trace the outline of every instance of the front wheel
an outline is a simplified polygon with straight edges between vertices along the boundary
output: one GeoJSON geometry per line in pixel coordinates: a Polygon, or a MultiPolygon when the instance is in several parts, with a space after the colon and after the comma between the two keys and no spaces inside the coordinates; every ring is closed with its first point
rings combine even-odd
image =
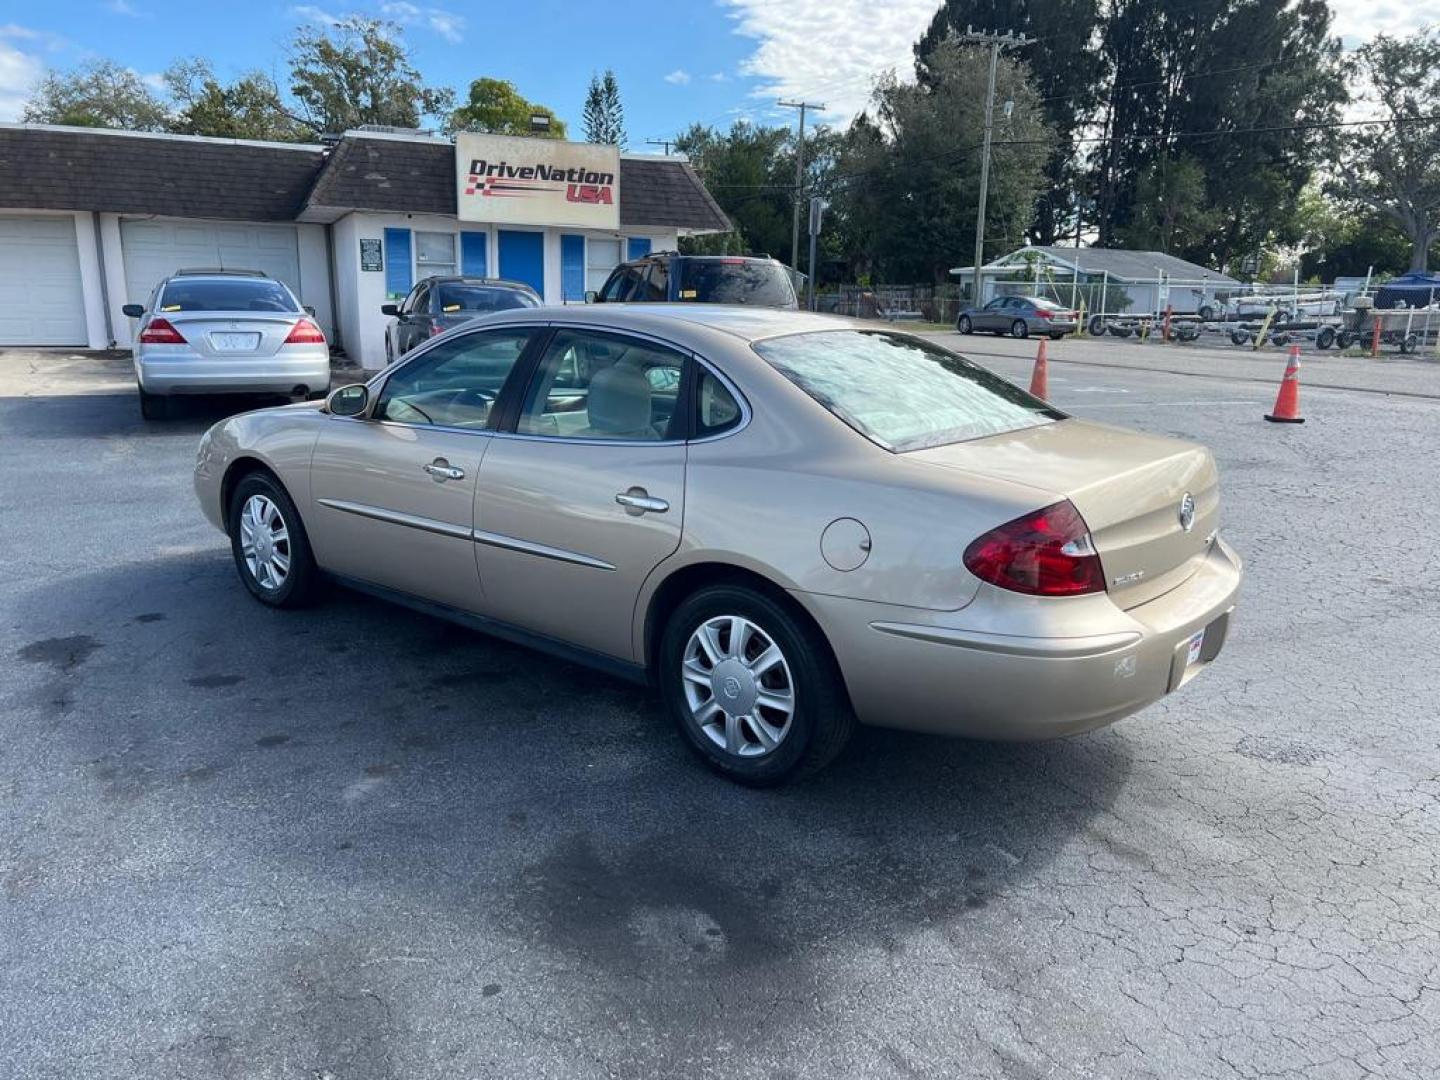
{"type": "Polygon", "coordinates": [[[741,586],[721,585],[704,588],[682,603],[665,626],[658,662],[660,686],[668,708],[688,745],[715,771],[746,786],[772,786],[818,770],[840,753],[856,723],[834,662],[817,632],[769,596],[741,586]]]}
{"type": "Polygon", "coordinates": [[[973,333],[973,325],[969,315],[961,315],[957,323],[957,329],[960,334],[968,335],[973,333]]]}
{"type": "Polygon", "coordinates": [[[1015,319],[1010,328],[1010,333],[1013,338],[1022,339],[1028,336],[1029,331],[1027,322],[1022,319],[1015,319]]]}
{"type": "Polygon", "coordinates": [[[269,474],[251,473],[238,483],[230,499],[228,520],[233,556],[242,581],[253,596],[266,605],[277,607],[299,607],[311,602],[317,589],[319,576],[299,513],[283,487],[269,474]]]}
{"type": "Polygon", "coordinates": [[[1317,334],[1315,341],[1316,347],[1321,350],[1325,350],[1331,347],[1336,343],[1337,335],[1334,329],[1330,327],[1323,327],[1317,334]]]}

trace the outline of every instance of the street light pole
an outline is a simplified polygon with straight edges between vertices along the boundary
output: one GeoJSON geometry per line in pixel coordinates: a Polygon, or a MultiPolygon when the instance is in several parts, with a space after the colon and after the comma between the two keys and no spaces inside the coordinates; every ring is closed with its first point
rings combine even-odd
{"type": "Polygon", "coordinates": [[[993,128],[994,102],[999,54],[1002,47],[1022,47],[1032,41],[1023,35],[976,32],[967,27],[966,34],[953,35],[952,41],[988,45],[990,50],[988,81],[984,119],[984,129],[976,229],[972,292],[972,304],[979,305],[982,301],[981,293],[982,269],[984,261],[984,233],[993,128]]]}
{"type": "Polygon", "coordinates": [[[804,146],[805,116],[807,109],[824,110],[826,106],[822,103],[782,101],[776,101],[780,107],[794,108],[799,110],[799,121],[796,154],[796,174],[793,204],[791,270],[798,272],[801,203],[803,198],[804,146]]]}

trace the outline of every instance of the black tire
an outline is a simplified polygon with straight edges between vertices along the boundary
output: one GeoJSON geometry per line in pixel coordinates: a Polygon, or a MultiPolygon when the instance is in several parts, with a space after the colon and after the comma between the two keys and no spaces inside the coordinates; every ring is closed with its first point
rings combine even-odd
{"type": "Polygon", "coordinates": [[[137,388],[142,417],[147,420],[156,420],[165,419],[169,412],[167,396],[148,393],[141,388],[137,388]]]}
{"type": "Polygon", "coordinates": [[[961,315],[957,322],[957,331],[962,334],[968,335],[973,333],[973,325],[969,315],[961,315]]]}
{"type": "Polygon", "coordinates": [[[1315,341],[1316,348],[1320,350],[1326,350],[1332,347],[1336,343],[1337,337],[1336,331],[1331,327],[1323,327],[1318,331],[1315,341]]]}
{"type": "Polygon", "coordinates": [[[1010,336],[1017,339],[1023,339],[1029,336],[1028,323],[1022,319],[1017,319],[1012,322],[1010,329],[1010,336]]]}
{"type": "Polygon", "coordinates": [[[1109,328],[1110,335],[1120,338],[1127,338],[1131,336],[1132,332],[1132,328],[1128,326],[1111,325],[1109,328]]]}
{"type": "Polygon", "coordinates": [[[313,602],[318,592],[320,579],[300,514],[284,488],[271,474],[253,471],[236,485],[230,499],[227,518],[233,556],[239,576],[251,595],[268,606],[283,608],[301,607],[313,602]],[[268,500],[277,510],[287,535],[286,540],[276,548],[288,556],[289,565],[283,579],[276,585],[263,584],[248,564],[242,548],[242,515],[248,502],[256,495],[268,500]]]}
{"type": "Polygon", "coordinates": [[[1289,344],[1289,335],[1284,332],[1278,332],[1270,336],[1270,342],[1277,346],[1283,346],[1289,344]]]}
{"type": "Polygon", "coordinates": [[[1246,331],[1237,328],[1230,332],[1230,339],[1233,345],[1242,346],[1249,341],[1249,335],[1246,331]]]}
{"type": "Polygon", "coordinates": [[[1336,347],[1341,350],[1349,348],[1352,343],[1352,338],[1350,334],[1344,331],[1340,331],[1335,336],[1334,342],[1336,347]]]}
{"type": "Polygon", "coordinates": [[[1215,317],[1215,310],[1213,306],[1206,304],[1199,307],[1198,316],[1201,320],[1206,322],[1213,321],[1215,317]]]}
{"type": "MultiPolygon", "coordinates": [[[[712,770],[740,784],[756,787],[775,786],[818,771],[837,756],[853,733],[856,721],[834,659],[819,632],[779,602],[760,592],[738,585],[713,585],[699,590],[680,604],[664,627],[659,650],[657,680],[666,706],[686,743],[712,770]],[[795,706],[784,734],[773,749],[753,757],[732,753],[712,741],[692,715],[682,673],[686,649],[693,634],[709,620],[737,615],[752,623],[779,648],[787,665],[795,706]]],[[[759,742],[747,732],[748,746],[759,742]]]]}
{"type": "Polygon", "coordinates": [[[1418,350],[1419,344],[1417,335],[1412,333],[1403,337],[1399,345],[1399,351],[1404,354],[1409,354],[1414,353],[1418,350]]]}
{"type": "Polygon", "coordinates": [[[1089,319],[1087,328],[1090,336],[1098,337],[1103,335],[1105,331],[1105,321],[1102,315],[1094,315],[1089,319]]]}

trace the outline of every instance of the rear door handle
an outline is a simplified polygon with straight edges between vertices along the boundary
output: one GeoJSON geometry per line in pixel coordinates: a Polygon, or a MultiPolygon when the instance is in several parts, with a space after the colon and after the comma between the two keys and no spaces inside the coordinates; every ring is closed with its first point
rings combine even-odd
{"type": "Polygon", "coordinates": [[[638,515],[647,512],[663,513],[669,510],[669,503],[665,499],[651,496],[642,488],[632,488],[624,492],[616,493],[615,502],[625,508],[628,513],[638,515]]]}
{"type": "Polygon", "coordinates": [[[459,480],[464,479],[465,473],[463,469],[450,465],[447,460],[442,457],[436,459],[431,463],[422,466],[423,470],[429,474],[438,482],[443,482],[447,480],[459,480]]]}

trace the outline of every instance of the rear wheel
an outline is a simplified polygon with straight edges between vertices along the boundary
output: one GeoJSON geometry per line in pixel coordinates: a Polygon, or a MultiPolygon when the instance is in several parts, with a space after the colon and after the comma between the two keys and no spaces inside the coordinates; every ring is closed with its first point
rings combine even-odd
{"type": "Polygon", "coordinates": [[[1088,333],[1092,336],[1100,336],[1104,333],[1106,324],[1104,318],[1099,315],[1093,315],[1088,322],[1088,333]]]}
{"type": "Polygon", "coordinates": [[[164,419],[168,414],[168,399],[163,395],[152,394],[147,392],[142,388],[138,389],[141,413],[143,418],[147,420],[153,420],[164,419]]]}
{"type": "Polygon", "coordinates": [[[256,599],[273,607],[296,607],[305,605],[313,599],[319,583],[319,576],[298,511],[282,486],[268,473],[251,473],[238,483],[231,497],[228,517],[233,556],[242,582],[256,599]]]}
{"type": "Polygon", "coordinates": [[[668,708],[688,745],[713,769],[732,780],[751,786],[772,786],[818,770],[837,756],[852,733],[856,722],[826,644],[813,629],[772,598],[743,586],[721,585],[704,588],[684,601],[671,617],[662,637],[659,659],[659,683],[668,708]]]}
{"type": "Polygon", "coordinates": [[[1321,350],[1326,350],[1336,343],[1337,333],[1332,327],[1323,327],[1318,332],[1315,341],[1316,347],[1321,350]]]}
{"type": "Polygon", "coordinates": [[[957,323],[957,329],[959,333],[968,335],[973,333],[973,327],[971,319],[968,315],[961,315],[957,323]]]}
{"type": "Polygon", "coordinates": [[[1197,314],[1202,321],[1213,321],[1215,317],[1215,308],[1211,305],[1207,304],[1201,306],[1197,314]]]}
{"type": "Polygon", "coordinates": [[[1010,329],[1010,335],[1014,338],[1021,339],[1027,337],[1029,332],[1028,325],[1024,319],[1017,319],[1012,322],[1010,329]]]}

